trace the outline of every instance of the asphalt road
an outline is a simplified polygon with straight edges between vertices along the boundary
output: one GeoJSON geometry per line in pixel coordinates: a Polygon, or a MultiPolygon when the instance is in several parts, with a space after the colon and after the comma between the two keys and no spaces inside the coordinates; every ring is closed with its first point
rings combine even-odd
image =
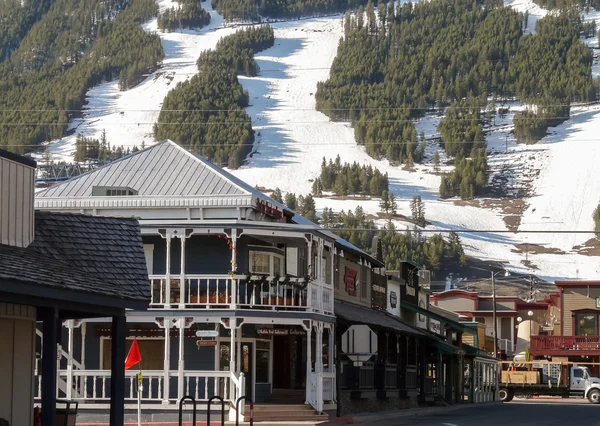
{"type": "Polygon", "coordinates": [[[473,406],[454,411],[432,415],[404,417],[382,421],[377,421],[377,426],[511,426],[600,426],[600,404],[593,405],[583,400],[575,400],[568,400],[513,402],[483,407],[473,406]]]}

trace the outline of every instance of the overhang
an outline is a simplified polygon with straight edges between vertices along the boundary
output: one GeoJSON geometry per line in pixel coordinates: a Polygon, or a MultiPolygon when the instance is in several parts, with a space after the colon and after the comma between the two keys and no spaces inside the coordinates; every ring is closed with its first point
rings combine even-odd
{"type": "Polygon", "coordinates": [[[403,322],[399,319],[385,312],[357,305],[336,300],[334,309],[338,320],[351,324],[362,324],[385,328],[397,332],[404,334],[409,334],[421,337],[427,337],[427,334],[422,331],[403,322]]]}
{"type": "Polygon", "coordinates": [[[401,301],[401,309],[406,309],[416,313],[424,315],[431,319],[438,321],[443,322],[449,325],[454,329],[461,332],[466,332],[474,334],[477,333],[472,330],[466,327],[460,323],[448,318],[415,305],[408,304],[401,301]]]}

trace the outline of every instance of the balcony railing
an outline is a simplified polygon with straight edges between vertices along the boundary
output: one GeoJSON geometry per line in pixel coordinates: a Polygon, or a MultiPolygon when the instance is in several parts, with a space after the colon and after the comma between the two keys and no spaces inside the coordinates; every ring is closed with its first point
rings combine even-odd
{"type": "Polygon", "coordinates": [[[300,310],[312,310],[328,313],[333,313],[333,289],[317,281],[306,283],[304,278],[251,276],[241,275],[185,275],[182,288],[182,278],[178,275],[171,275],[168,281],[165,275],[151,275],[151,308],[159,309],[168,308],[199,309],[222,308],[233,306],[240,308],[258,308],[300,310]]]}
{"type": "Polygon", "coordinates": [[[540,351],[547,350],[583,351],[596,350],[600,350],[600,336],[531,336],[531,349],[540,351]]]}

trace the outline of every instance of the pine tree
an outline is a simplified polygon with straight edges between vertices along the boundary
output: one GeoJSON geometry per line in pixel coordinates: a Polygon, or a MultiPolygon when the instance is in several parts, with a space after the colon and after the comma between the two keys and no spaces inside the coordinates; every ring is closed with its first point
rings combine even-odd
{"type": "Polygon", "coordinates": [[[296,197],[294,193],[287,193],[285,199],[285,204],[288,208],[292,210],[296,210],[297,201],[296,197]]]}
{"type": "Polygon", "coordinates": [[[433,162],[434,172],[438,173],[440,169],[440,159],[439,152],[436,150],[433,157],[433,162]]]}
{"type": "Polygon", "coordinates": [[[392,192],[388,197],[389,201],[390,211],[392,215],[396,215],[397,213],[397,209],[398,207],[395,196],[392,192]]]}
{"type": "Polygon", "coordinates": [[[387,189],[382,192],[381,199],[379,204],[380,210],[386,214],[389,214],[391,207],[387,189]]]}
{"type": "Polygon", "coordinates": [[[272,194],[271,197],[272,198],[276,201],[283,204],[283,200],[281,190],[277,187],[272,194]]]}

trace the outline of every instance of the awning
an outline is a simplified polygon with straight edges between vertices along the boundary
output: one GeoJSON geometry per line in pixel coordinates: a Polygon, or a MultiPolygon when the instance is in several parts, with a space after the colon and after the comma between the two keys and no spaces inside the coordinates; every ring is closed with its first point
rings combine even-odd
{"type": "Polygon", "coordinates": [[[414,305],[408,304],[401,302],[401,309],[406,309],[416,313],[424,315],[432,319],[448,324],[456,330],[463,332],[467,332],[473,334],[477,334],[477,331],[469,328],[460,323],[448,318],[438,314],[414,305]]]}
{"type": "Polygon", "coordinates": [[[364,324],[387,328],[400,333],[410,334],[423,337],[428,337],[426,333],[403,322],[399,319],[383,311],[376,310],[358,305],[339,301],[336,300],[334,306],[335,315],[340,319],[351,324],[364,324]]]}

